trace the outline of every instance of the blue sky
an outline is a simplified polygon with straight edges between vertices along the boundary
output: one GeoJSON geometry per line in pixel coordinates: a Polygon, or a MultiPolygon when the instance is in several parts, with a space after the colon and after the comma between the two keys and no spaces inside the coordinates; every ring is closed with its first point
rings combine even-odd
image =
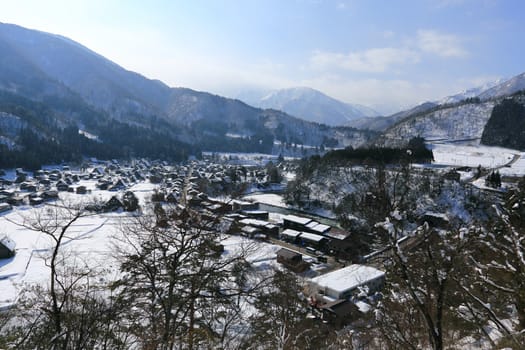
{"type": "Polygon", "coordinates": [[[525,0],[383,0],[207,0],[152,0],[146,1],[132,0],[8,1],[0,0],[0,21],[63,35],[75,40],[130,70],[136,71],[150,78],[160,79],[171,86],[182,86],[232,97],[246,90],[264,90],[297,86],[309,86],[346,102],[368,105],[386,113],[427,100],[434,100],[495,79],[510,77],[524,72],[525,35],[525,0]]]}

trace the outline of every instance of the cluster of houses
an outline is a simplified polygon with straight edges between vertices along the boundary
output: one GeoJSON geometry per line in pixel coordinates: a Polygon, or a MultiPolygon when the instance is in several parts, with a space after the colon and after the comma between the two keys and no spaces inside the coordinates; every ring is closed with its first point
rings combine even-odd
{"type": "MultiPolygon", "coordinates": [[[[349,233],[332,226],[320,223],[310,218],[294,215],[282,215],[282,222],[278,223],[269,220],[269,212],[260,210],[257,203],[234,200],[226,203],[206,198],[199,201],[192,201],[194,207],[209,215],[216,215],[220,213],[223,220],[229,221],[230,233],[265,240],[269,238],[278,239],[302,248],[310,255],[315,256],[318,262],[327,262],[327,255],[333,255],[337,249],[344,250],[346,246],[351,244],[351,237],[349,233]]],[[[385,280],[384,272],[370,266],[355,264],[350,265],[318,276],[307,280],[304,291],[308,298],[312,313],[316,317],[337,327],[341,327],[348,322],[358,319],[362,311],[357,305],[368,305],[362,301],[381,289],[385,280]]],[[[276,254],[277,262],[296,273],[304,272],[310,268],[310,264],[303,259],[303,255],[297,250],[288,249],[283,247],[276,254]]]]}
{"type": "Polygon", "coordinates": [[[97,187],[101,189],[116,191],[124,189],[133,183],[145,179],[137,169],[129,170],[131,169],[124,170],[115,161],[105,165],[98,165],[87,167],[83,166],[83,170],[74,172],[70,170],[68,166],[64,166],[60,169],[42,170],[35,171],[32,176],[20,169],[15,169],[15,180],[0,178],[0,212],[10,210],[12,206],[29,205],[39,205],[45,202],[55,200],[59,198],[59,192],[71,192],[79,194],[85,194],[89,192],[86,186],[78,184],[82,180],[97,180],[97,187]]]}
{"type": "MultiPolygon", "coordinates": [[[[195,161],[186,165],[172,166],[160,161],[135,160],[121,165],[117,161],[84,164],[79,171],[72,171],[66,166],[57,169],[36,171],[32,176],[17,168],[14,181],[0,178],[0,213],[18,205],[36,205],[58,198],[60,192],[64,191],[84,194],[90,191],[80,183],[82,179],[96,181],[96,187],[102,190],[124,192],[133,184],[147,180],[160,186],[151,196],[152,202],[172,203],[198,210],[204,217],[218,218],[227,224],[230,233],[263,240],[281,240],[305,249],[307,253],[316,257],[319,262],[327,262],[327,255],[335,256],[346,251],[352,244],[350,233],[307,217],[295,215],[282,215],[282,222],[270,221],[268,211],[260,210],[258,204],[240,200],[224,201],[210,198],[206,190],[213,186],[217,188],[226,188],[239,181],[249,181],[258,186],[263,186],[269,180],[264,168],[246,168],[238,165],[216,164],[209,161],[195,161]]],[[[308,283],[308,294],[311,299],[310,305],[321,314],[321,318],[339,322],[355,311],[355,306],[348,304],[350,298],[354,297],[365,289],[369,292],[377,291],[384,281],[384,273],[371,267],[360,265],[351,265],[344,268],[311,279],[308,283]]],[[[277,261],[290,270],[300,272],[307,270],[309,266],[298,251],[282,248],[277,253],[277,261]]],[[[15,253],[14,243],[6,235],[0,238],[0,258],[9,258],[15,253]]],[[[109,211],[123,206],[115,195],[104,206],[102,210],[109,211]]]]}

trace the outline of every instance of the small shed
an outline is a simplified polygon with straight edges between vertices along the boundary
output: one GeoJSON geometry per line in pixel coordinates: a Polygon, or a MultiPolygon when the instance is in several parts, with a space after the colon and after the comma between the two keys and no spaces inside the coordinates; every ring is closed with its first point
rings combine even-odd
{"type": "Polygon", "coordinates": [[[12,209],[12,206],[10,204],[6,203],[0,203],[0,213],[8,211],[12,209]]]}
{"type": "Polygon", "coordinates": [[[122,202],[115,196],[113,196],[104,204],[103,209],[106,212],[111,212],[116,211],[124,207],[123,206],[122,202]]]}
{"type": "Polygon", "coordinates": [[[280,238],[286,241],[292,242],[296,242],[298,238],[301,233],[302,232],[291,229],[286,229],[282,231],[280,235],[280,238]]]}
{"type": "Polygon", "coordinates": [[[0,236],[0,259],[4,259],[13,257],[15,255],[15,251],[16,243],[6,235],[2,235],[4,236],[0,236]]]}
{"type": "Polygon", "coordinates": [[[432,227],[446,229],[449,227],[449,220],[447,215],[442,213],[431,212],[427,212],[422,215],[422,216],[418,218],[418,223],[421,225],[426,222],[427,222],[430,227],[432,227]]]}
{"type": "Polygon", "coordinates": [[[334,325],[339,328],[343,326],[352,320],[358,317],[360,313],[356,305],[349,301],[345,299],[336,299],[338,300],[331,301],[319,307],[322,313],[322,320],[334,325]]]}
{"type": "Polygon", "coordinates": [[[86,186],[82,185],[81,185],[77,187],[76,188],[76,193],[79,194],[85,194],[87,193],[87,189],[86,186]]]}
{"type": "Polygon", "coordinates": [[[58,191],[61,191],[65,192],[69,190],[69,185],[63,180],[61,180],[56,183],[56,187],[58,191]]]}
{"type": "Polygon", "coordinates": [[[292,271],[299,272],[305,271],[308,267],[308,265],[302,258],[302,254],[285,248],[282,248],[276,253],[277,257],[277,262],[292,270],[292,271]]]}

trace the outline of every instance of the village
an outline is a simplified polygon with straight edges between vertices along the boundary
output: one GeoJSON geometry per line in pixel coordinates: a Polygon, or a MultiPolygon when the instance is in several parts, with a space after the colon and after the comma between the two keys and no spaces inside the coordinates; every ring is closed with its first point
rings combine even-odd
{"type": "MultiPolygon", "coordinates": [[[[32,173],[19,169],[2,173],[0,193],[0,215],[41,208],[67,196],[86,197],[98,192],[99,198],[85,208],[98,214],[140,211],[140,204],[150,201],[156,204],[192,208],[211,220],[219,220],[227,235],[236,236],[274,246],[272,256],[265,258],[274,260],[276,268],[288,270],[296,274],[303,282],[305,302],[311,309],[313,317],[340,327],[359,318],[360,312],[365,312],[370,308],[367,302],[373,302],[373,296],[384,284],[384,272],[372,266],[359,264],[359,257],[348,257],[348,250],[352,244],[352,234],[338,227],[319,222],[324,217],[287,210],[285,214],[262,209],[256,201],[207,194],[206,190],[218,194],[217,189],[231,191],[237,182],[250,182],[250,186],[259,190],[282,188],[280,184],[271,184],[266,166],[244,166],[195,160],[187,164],[174,166],[165,162],[142,159],[124,163],[115,160],[104,162],[93,160],[75,168],[66,165],[46,168],[32,173]],[[132,189],[145,182],[150,186],[147,191],[135,194],[132,189]]],[[[0,231],[0,288],[6,284],[17,285],[16,290],[21,289],[20,282],[24,280],[25,271],[19,265],[29,266],[28,254],[24,254],[25,249],[18,249],[17,242],[9,230],[0,231]],[[13,273],[12,266],[17,266],[17,273],[13,273]]],[[[8,308],[16,303],[17,291],[13,291],[10,296],[0,301],[0,308],[8,308]]]]}

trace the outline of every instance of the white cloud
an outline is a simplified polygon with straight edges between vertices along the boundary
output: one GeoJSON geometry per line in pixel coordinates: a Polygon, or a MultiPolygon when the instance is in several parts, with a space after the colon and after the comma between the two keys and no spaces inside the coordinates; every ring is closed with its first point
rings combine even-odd
{"type": "Polygon", "coordinates": [[[248,63],[225,57],[207,57],[198,53],[185,52],[161,58],[157,57],[154,65],[145,58],[141,63],[141,67],[137,67],[136,70],[142,72],[148,77],[161,79],[170,86],[177,87],[186,87],[232,97],[240,90],[244,88],[254,88],[271,89],[287,87],[293,85],[292,81],[286,77],[286,67],[281,64],[263,60],[258,62],[248,63]]]}
{"type": "MultiPolygon", "coordinates": [[[[468,52],[463,46],[463,39],[456,35],[443,33],[433,30],[418,30],[415,37],[411,40],[406,40],[402,46],[396,47],[392,47],[374,48],[361,51],[353,51],[348,53],[323,51],[314,51],[309,60],[309,69],[323,70],[323,71],[336,69],[356,72],[369,73],[381,73],[388,72],[400,66],[418,63],[423,59],[425,54],[430,54],[445,58],[461,58],[467,56],[468,52]]],[[[390,31],[383,32],[384,38],[391,39],[395,34],[390,31]]]]}
{"type": "Polygon", "coordinates": [[[381,73],[386,71],[393,66],[409,63],[416,63],[420,60],[418,53],[410,49],[398,48],[376,48],[358,52],[351,52],[346,54],[331,52],[315,51],[310,58],[310,62],[311,68],[319,69],[336,68],[350,71],[370,73],[381,73]]]}
{"type": "Polygon", "coordinates": [[[420,49],[425,52],[434,54],[443,57],[464,57],[468,55],[467,50],[462,45],[462,40],[456,35],[440,33],[434,30],[418,30],[417,35],[417,42],[420,49]]]}

